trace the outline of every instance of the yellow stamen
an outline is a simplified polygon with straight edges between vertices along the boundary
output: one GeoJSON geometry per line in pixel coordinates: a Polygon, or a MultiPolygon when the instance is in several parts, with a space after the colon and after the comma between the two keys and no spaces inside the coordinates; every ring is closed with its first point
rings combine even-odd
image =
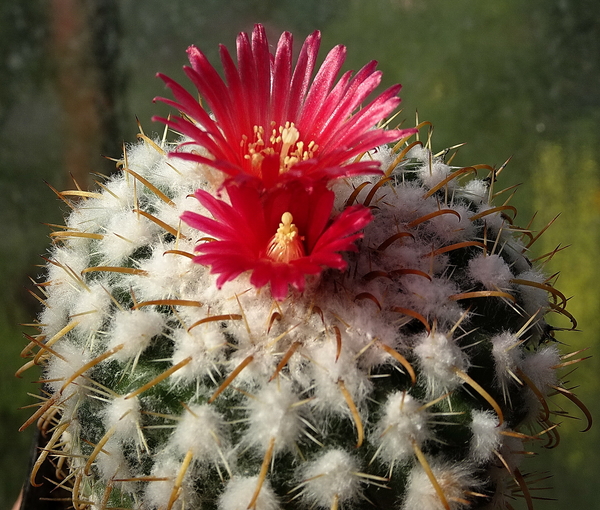
{"type": "Polygon", "coordinates": [[[239,146],[246,149],[245,159],[250,161],[254,169],[259,172],[264,158],[271,155],[278,154],[280,159],[280,167],[279,172],[282,173],[289,171],[292,166],[299,162],[312,158],[319,147],[313,140],[307,144],[300,139],[300,133],[293,123],[288,121],[283,125],[277,126],[273,121],[271,124],[271,134],[269,136],[264,127],[256,125],[253,128],[253,135],[250,137],[243,135],[239,146]]]}
{"type": "Polygon", "coordinates": [[[282,215],[281,222],[276,233],[269,242],[267,249],[266,255],[276,262],[288,263],[304,256],[305,252],[302,241],[303,238],[299,235],[298,229],[293,223],[293,217],[290,212],[286,212],[282,215]]]}

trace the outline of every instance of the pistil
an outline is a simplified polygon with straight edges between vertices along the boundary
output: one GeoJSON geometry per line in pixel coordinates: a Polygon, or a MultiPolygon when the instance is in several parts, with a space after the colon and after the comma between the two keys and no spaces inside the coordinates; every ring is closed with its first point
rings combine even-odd
{"type": "Polygon", "coordinates": [[[302,242],[302,238],[299,234],[298,228],[293,224],[293,217],[291,213],[285,212],[282,216],[279,226],[275,234],[269,242],[266,253],[267,256],[276,262],[289,263],[289,262],[305,256],[305,250],[302,242]]]}

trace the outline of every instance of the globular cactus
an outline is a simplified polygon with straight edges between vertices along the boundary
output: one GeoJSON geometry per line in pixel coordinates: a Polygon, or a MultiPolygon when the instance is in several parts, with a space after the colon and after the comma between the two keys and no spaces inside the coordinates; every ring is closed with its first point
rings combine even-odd
{"type": "Polygon", "coordinates": [[[197,48],[190,48],[189,75],[213,113],[209,113],[178,84],[162,76],[178,101],[164,99],[184,115],[162,120],[183,137],[174,142],[140,135],[141,142],[127,147],[116,172],[95,190],[58,193],[71,208],[64,227],[53,232],[44,281],[38,287],[46,306],[39,316],[39,332],[25,351],[44,370],[42,402],[26,425],[37,421],[49,440],[30,478],[45,460],[54,461],[59,484],[70,487],[74,508],[265,510],[315,508],[434,510],[468,508],[510,509],[515,496],[532,504],[527,477],[520,468],[528,441],[556,437],[550,398],[557,393],[579,402],[563,385],[556,371],[573,359],[564,362],[545,317],[552,311],[571,319],[564,296],[529,258],[529,247],[539,235],[512,223],[517,212],[495,182],[498,171],[489,166],[453,167],[449,150],[434,154],[429,136],[421,143],[418,129],[390,130],[373,127],[398,105],[396,86],[356,111],[381,79],[373,63],[333,84],[344,57],[344,47],[334,47],[311,83],[320,34],[308,37],[293,68],[290,34],[283,34],[274,56],[270,55],[263,27],[257,25],[250,40],[244,33],[238,39],[238,67],[224,49],[221,54],[227,86],[197,48]]]}

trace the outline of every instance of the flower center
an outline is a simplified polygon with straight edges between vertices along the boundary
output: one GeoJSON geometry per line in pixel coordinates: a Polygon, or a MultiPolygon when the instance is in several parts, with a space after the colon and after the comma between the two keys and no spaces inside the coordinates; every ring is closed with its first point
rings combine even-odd
{"type": "Polygon", "coordinates": [[[246,151],[244,158],[250,161],[253,169],[259,174],[264,156],[278,154],[280,161],[280,173],[284,173],[290,170],[291,167],[298,162],[312,158],[319,147],[313,140],[305,146],[304,142],[300,138],[300,132],[295,126],[293,122],[286,122],[284,126],[275,127],[275,122],[271,123],[272,131],[267,141],[264,127],[255,125],[253,129],[253,140],[250,142],[248,136],[243,135],[240,144],[246,151]]]}
{"type": "Polygon", "coordinates": [[[301,237],[297,228],[293,223],[293,217],[290,212],[285,212],[282,216],[279,226],[275,234],[270,240],[267,248],[266,255],[271,259],[276,262],[288,263],[304,256],[305,252],[301,237]]]}

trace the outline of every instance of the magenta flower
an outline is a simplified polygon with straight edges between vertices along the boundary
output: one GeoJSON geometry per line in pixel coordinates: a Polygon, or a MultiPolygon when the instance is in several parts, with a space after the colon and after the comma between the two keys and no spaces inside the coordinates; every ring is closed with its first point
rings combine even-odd
{"type": "Polygon", "coordinates": [[[353,76],[350,70],[335,81],[345,59],[346,47],[339,45],[331,50],[312,81],[311,77],[314,69],[320,44],[320,33],[316,31],[306,39],[294,68],[292,61],[292,35],[286,32],[281,35],[274,56],[270,53],[264,27],[256,24],[251,39],[243,32],[237,37],[237,68],[226,47],[219,47],[226,82],[222,79],[201,51],[192,45],[187,51],[192,67],[183,67],[211,112],[211,116],[197,100],[180,85],[165,75],[159,74],[174,94],[175,100],[156,98],[181,110],[184,116],[169,119],[157,118],[207,150],[211,157],[191,152],[175,152],[178,157],[207,164],[222,171],[231,178],[249,177],[260,180],[266,188],[290,179],[329,180],[346,176],[378,172],[380,163],[373,161],[353,161],[357,156],[377,146],[398,140],[416,130],[385,130],[373,128],[399,105],[400,84],[389,88],[371,102],[357,110],[381,82],[381,72],[375,70],[376,62],[372,61],[353,76]]]}
{"type": "Polygon", "coordinates": [[[326,267],[342,270],[348,265],[339,252],[358,250],[353,242],[362,237],[360,231],[373,219],[370,210],[362,205],[348,207],[331,222],[330,219],[335,195],[322,184],[308,188],[295,181],[263,192],[251,185],[230,183],[226,188],[230,203],[225,202],[202,190],[196,191],[195,196],[212,215],[213,219],[188,211],[181,216],[185,222],[215,239],[198,245],[195,250],[201,254],[193,258],[195,262],[211,266],[211,272],[219,275],[217,282],[218,287],[247,271],[251,272],[250,281],[257,289],[271,283],[271,293],[275,299],[282,300],[287,296],[289,284],[302,293],[305,286],[306,275],[317,275],[326,267]]]}

